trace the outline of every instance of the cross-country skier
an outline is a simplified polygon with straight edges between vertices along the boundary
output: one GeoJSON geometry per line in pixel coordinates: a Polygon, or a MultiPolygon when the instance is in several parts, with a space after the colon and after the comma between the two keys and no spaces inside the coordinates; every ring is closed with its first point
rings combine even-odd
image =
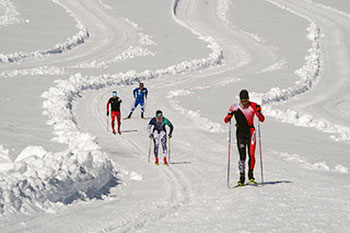
{"type": "Polygon", "coordinates": [[[111,122],[112,129],[113,134],[116,134],[115,127],[114,129],[115,123],[115,118],[117,118],[118,128],[118,133],[121,134],[120,128],[121,124],[120,117],[121,117],[120,110],[120,106],[122,102],[122,100],[117,96],[117,92],[115,91],[112,92],[112,97],[108,100],[107,105],[107,116],[109,116],[109,105],[111,105],[111,117],[112,121],[111,122]]]}
{"type": "Polygon", "coordinates": [[[234,116],[236,120],[236,131],[237,145],[240,157],[239,160],[238,165],[240,173],[240,178],[237,184],[240,186],[244,185],[245,179],[245,170],[246,150],[248,149],[249,162],[248,163],[249,167],[248,174],[249,183],[256,184],[255,179],[253,174],[255,163],[256,134],[254,124],[254,115],[256,115],[261,123],[265,120],[264,116],[261,112],[261,107],[257,104],[253,102],[249,101],[249,95],[247,90],[241,90],[239,94],[240,100],[240,104],[235,104],[230,107],[227,115],[224,120],[225,124],[232,120],[230,119],[234,116]]]}
{"type": "Polygon", "coordinates": [[[167,157],[167,139],[166,124],[170,129],[170,133],[169,131],[168,137],[170,138],[172,137],[172,133],[174,128],[172,124],[167,118],[163,117],[163,115],[162,111],[158,110],[156,112],[156,116],[151,119],[148,125],[149,136],[152,140],[153,138],[154,146],[155,164],[159,166],[158,154],[159,146],[160,142],[162,144],[163,152],[163,157],[164,165],[168,166],[167,157]]]}
{"type": "Polygon", "coordinates": [[[127,117],[128,119],[132,117],[131,116],[133,112],[140,103],[141,107],[141,118],[144,119],[144,112],[145,98],[147,99],[148,92],[147,88],[145,88],[143,83],[140,83],[139,86],[139,88],[135,88],[133,91],[133,95],[135,99],[135,101],[132,108],[131,109],[129,114],[127,117]]]}

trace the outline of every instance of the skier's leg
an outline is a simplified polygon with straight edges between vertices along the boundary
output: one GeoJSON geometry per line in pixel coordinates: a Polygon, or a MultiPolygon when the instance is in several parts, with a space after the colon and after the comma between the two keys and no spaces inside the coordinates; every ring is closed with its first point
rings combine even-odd
{"type": "Polygon", "coordinates": [[[158,131],[154,131],[153,134],[154,149],[155,163],[158,164],[158,157],[159,145],[160,139],[158,131]]]}
{"type": "Polygon", "coordinates": [[[118,133],[122,132],[120,131],[121,121],[121,116],[120,112],[116,112],[117,121],[118,125],[118,133]]]}
{"type": "Polygon", "coordinates": [[[251,128],[250,130],[249,145],[248,156],[249,154],[249,163],[248,161],[249,167],[248,178],[250,179],[254,179],[253,170],[254,172],[255,162],[255,158],[256,140],[256,133],[255,128],[251,128]]]}
{"type": "Polygon", "coordinates": [[[240,179],[238,183],[239,185],[243,185],[245,181],[245,169],[246,151],[247,139],[245,135],[240,133],[238,133],[236,134],[237,140],[237,145],[240,157],[239,155],[238,167],[240,172],[240,179]]]}
{"type": "Polygon", "coordinates": [[[115,125],[115,119],[116,115],[114,114],[117,112],[112,111],[111,114],[111,124],[113,133],[115,133],[115,127],[114,129],[115,125]]]}
{"type": "Polygon", "coordinates": [[[246,153],[246,140],[244,136],[245,135],[239,134],[236,135],[237,139],[237,147],[239,152],[239,156],[238,167],[241,174],[243,173],[244,175],[245,171],[245,167],[246,153]]]}
{"type": "Polygon", "coordinates": [[[145,109],[144,108],[144,103],[145,105],[144,99],[140,99],[141,113],[141,117],[144,118],[144,113],[145,109]]]}
{"type": "Polygon", "coordinates": [[[166,165],[168,164],[167,159],[167,138],[165,130],[164,132],[163,130],[160,134],[162,147],[163,151],[163,156],[164,164],[166,165]]]}
{"type": "Polygon", "coordinates": [[[130,118],[134,110],[135,110],[139,103],[139,100],[136,98],[134,103],[131,109],[130,108],[130,112],[127,118],[130,118]]]}

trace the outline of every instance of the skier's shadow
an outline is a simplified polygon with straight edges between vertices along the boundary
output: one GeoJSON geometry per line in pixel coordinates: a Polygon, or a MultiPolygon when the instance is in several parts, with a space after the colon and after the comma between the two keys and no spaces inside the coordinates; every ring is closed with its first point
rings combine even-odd
{"type": "Polygon", "coordinates": [[[138,132],[138,130],[123,130],[120,132],[125,133],[129,133],[138,132]]]}
{"type": "Polygon", "coordinates": [[[287,184],[293,183],[293,181],[283,180],[281,181],[271,181],[265,182],[261,185],[273,185],[286,183],[287,184]]]}
{"type": "Polygon", "coordinates": [[[171,161],[170,163],[169,161],[169,164],[176,165],[187,164],[191,164],[191,162],[183,161],[175,162],[171,161]]]}

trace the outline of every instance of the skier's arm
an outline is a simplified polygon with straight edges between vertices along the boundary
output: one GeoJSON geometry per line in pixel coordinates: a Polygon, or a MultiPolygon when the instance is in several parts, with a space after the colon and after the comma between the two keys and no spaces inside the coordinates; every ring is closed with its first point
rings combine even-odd
{"type": "Polygon", "coordinates": [[[261,106],[260,105],[256,105],[256,114],[260,122],[264,122],[265,118],[261,111],[261,106]]]}
{"type": "Polygon", "coordinates": [[[232,117],[233,117],[234,114],[237,109],[236,110],[236,105],[232,105],[229,109],[227,114],[224,119],[225,124],[226,123],[230,122],[232,117]]]}
{"type": "Polygon", "coordinates": [[[153,137],[152,126],[154,126],[154,121],[153,123],[154,119],[151,119],[149,123],[148,122],[147,130],[149,134],[149,137],[152,138],[153,137]]]}
{"type": "Polygon", "coordinates": [[[136,87],[133,91],[133,95],[135,99],[137,96],[137,89],[136,87]]]}
{"type": "Polygon", "coordinates": [[[107,110],[107,117],[109,115],[109,111],[110,99],[109,99],[106,106],[107,110]]]}
{"type": "Polygon", "coordinates": [[[165,122],[164,123],[169,126],[170,130],[169,135],[167,136],[172,137],[172,133],[174,128],[173,124],[166,118],[165,117],[165,122]]]}
{"type": "Polygon", "coordinates": [[[149,89],[145,88],[145,98],[149,97],[148,96],[148,90],[149,89]]]}

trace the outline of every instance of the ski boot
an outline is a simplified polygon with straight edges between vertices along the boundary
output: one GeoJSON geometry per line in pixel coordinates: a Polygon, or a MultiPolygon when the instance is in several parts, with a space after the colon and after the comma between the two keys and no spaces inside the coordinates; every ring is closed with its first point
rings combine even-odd
{"type": "Polygon", "coordinates": [[[258,184],[255,180],[254,176],[253,175],[253,170],[249,170],[248,173],[248,180],[249,178],[248,184],[257,185],[258,184]]]}
{"type": "Polygon", "coordinates": [[[237,186],[244,186],[245,178],[245,174],[244,173],[240,173],[240,178],[238,182],[237,181],[237,186]]]}
{"type": "Polygon", "coordinates": [[[145,119],[144,114],[145,113],[141,113],[141,119],[145,119]]]}
{"type": "Polygon", "coordinates": [[[157,165],[158,167],[159,163],[158,157],[155,157],[155,165],[157,165]]]}
{"type": "Polygon", "coordinates": [[[169,166],[168,162],[167,161],[166,157],[164,157],[164,164],[165,166],[169,166]]]}
{"type": "Polygon", "coordinates": [[[118,130],[118,134],[122,135],[120,134],[122,134],[120,130],[118,130]]]}
{"type": "Polygon", "coordinates": [[[130,119],[132,114],[132,112],[130,112],[128,116],[127,115],[126,119],[130,119]]]}
{"type": "Polygon", "coordinates": [[[112,133],[115,135],[116,135],[116,131],[113,129],[112,133]]]}

